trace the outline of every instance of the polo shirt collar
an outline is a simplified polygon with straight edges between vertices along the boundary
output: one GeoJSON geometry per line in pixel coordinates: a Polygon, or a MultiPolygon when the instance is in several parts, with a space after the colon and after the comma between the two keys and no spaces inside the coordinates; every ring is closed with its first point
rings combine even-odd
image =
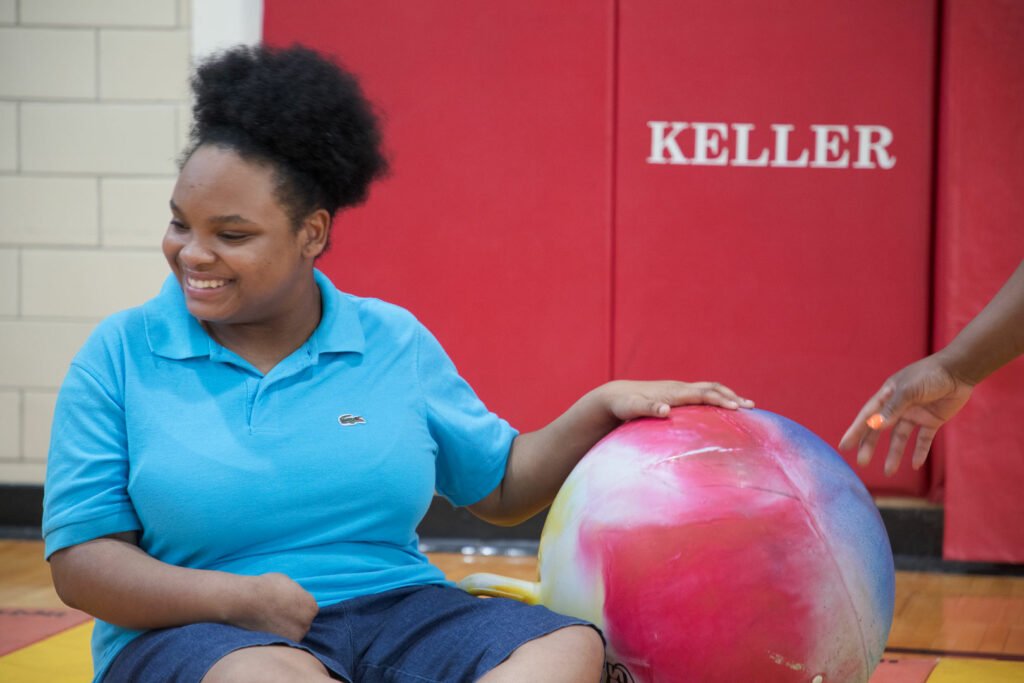
{"type": "MultiPolygon", "coordinates": [[[[207,356],[218,356],[219,345],[207,334],[196,318],[189,313],[181,288],[175,276],[170,273],[157,296],[142,306],[149,348],[155,355],[177,360],[207,356]]],[[[365,349],[365,338],[356,304],[346,295],[340,292],[320,270],[314,268],[314,277],[321,292],[323,308],[320,323],[307,343],[314,358],[320,353],[343,352],[363,353],[365,349]]]]}
{"type": "Polygon", "coordinates": [[[199,323],[188,311],[181,288],[176,277],[172,273],[166,278],[159,294],[142,306],[148,342],[152,352],[163,357],[177,360],[210,355],[212,340],[199,323]]]}
{"type": "Polygon", "coordinates": [[[351,297],[339,291],[326,275],[314,268],[314,277],[321,291],[323,307],[321,321],[310,340],[316,345],[312,353],[331,353],[352,352],[362,354],[365,350],[365,337],[357,306],[351,297]]]}

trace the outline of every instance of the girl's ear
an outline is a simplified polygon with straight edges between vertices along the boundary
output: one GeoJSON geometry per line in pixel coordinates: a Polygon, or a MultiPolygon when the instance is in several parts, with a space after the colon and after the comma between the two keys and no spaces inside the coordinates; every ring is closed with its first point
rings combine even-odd
{"type": "Polygon", "coordinates": [[[305,218],[299,234],[303,256],[314,259],[322,253],[326,245],[331,226],[331,215],[324,209],[319,209],[305,218]]]}

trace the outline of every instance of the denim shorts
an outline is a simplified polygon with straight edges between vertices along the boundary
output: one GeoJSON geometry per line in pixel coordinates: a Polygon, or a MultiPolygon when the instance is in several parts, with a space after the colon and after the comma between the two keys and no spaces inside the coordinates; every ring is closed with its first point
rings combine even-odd
{"type": "Polygon", "coordinates": [[[203,623],[150,631],[130,642],[115,658],[103,679],[104,683],[172,681],[198,683],[216,662],[236,649],[264,645],[285,645],[305,650],[318,658],[336,678],[361,683],[376,681],[441,682],[474,681],[499,664],[522,644],[566,626],[592,624],[553,612],[542,606],[532,606],[504,598],[477,598],[449,585],[423,585],[396,589],[378,594],[359,597],[321,608],[304,640],[296,642],[278,635],[214,623],[203,623]]]}

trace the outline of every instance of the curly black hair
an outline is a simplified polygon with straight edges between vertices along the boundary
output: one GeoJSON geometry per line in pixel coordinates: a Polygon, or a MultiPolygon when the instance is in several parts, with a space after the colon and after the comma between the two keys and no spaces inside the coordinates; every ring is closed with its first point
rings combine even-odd
{"type": "Polygon", "coordinates": [[[210,144],[231,149],[244,158],[270,164],[276,171],[278,199],[297,228],[311,212],[324,208],[333,216],[338,210],[365,202],[371,182],[387,173],[387,163],[382,153],[377,117],[363,93],[356,78],[331,58],[299,45],[280,48],[262,46],[238,46],[205,60],[197,68],[190,84],[195,96],[190,142],[182,158],[182,165],[199,146],[210,144]]]}

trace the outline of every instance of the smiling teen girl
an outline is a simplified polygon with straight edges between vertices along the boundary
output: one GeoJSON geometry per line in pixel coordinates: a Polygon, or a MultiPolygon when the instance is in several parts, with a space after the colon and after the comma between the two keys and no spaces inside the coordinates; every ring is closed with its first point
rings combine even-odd
{"type": "Polygon", "coordinates": [[[93,647],[97,681],[410,681],[599,680],[604,662],[601,634],[583,622],[509,600],[473,598],[453,587],[417,548],[416,528],[436,491],[484,519],[503,524],[520,522],[547,506],[574,465],[595,442],[627,418],[666,415],[671,405],[705,402],[729,408],[752,405],[717,383],[611,382],[588,393],[560,417],[538,432],[519,434],[482,405],[431,334],[409,313],[390,304],[340,293],[313,264],[326,247],[334,213],[364,200],[371,182],[384,172],[376,122],[353,77],[319,54],[298,48],[237,48],[201,65],[193,82],[196,97],[194,130],[170,203],[172,218],[162,245],[172,273],[156,299],[103,321],[73,361],[58,398],[48,463],[44,532],[55,585],[64,602],[97,616],[93,647]]]}

